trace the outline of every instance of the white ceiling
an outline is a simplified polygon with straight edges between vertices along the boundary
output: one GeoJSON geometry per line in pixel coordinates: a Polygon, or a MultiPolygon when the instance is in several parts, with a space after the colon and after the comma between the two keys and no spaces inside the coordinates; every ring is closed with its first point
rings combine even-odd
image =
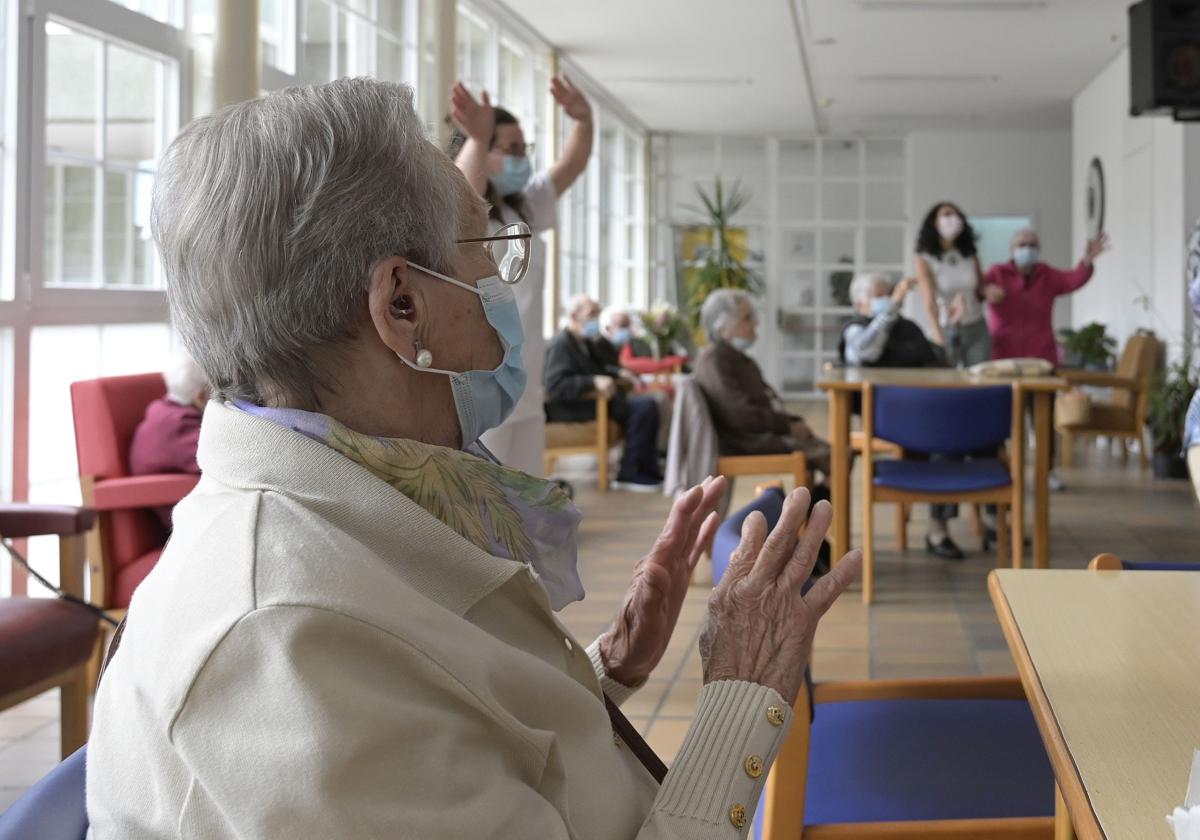
{"type": "Polygon", "coordinates": [[[510,8],[617,98],[652,131],[741,133],[898,132],[927,129],[991,130],[1069,127],[1071,98],[1126,44],[1126,9],[1130,0],[687,0],[610,0],[602,3],[559,0],[505,0],[510,8]],[[802,57],[811,69],[811,93],[802,57]]]}

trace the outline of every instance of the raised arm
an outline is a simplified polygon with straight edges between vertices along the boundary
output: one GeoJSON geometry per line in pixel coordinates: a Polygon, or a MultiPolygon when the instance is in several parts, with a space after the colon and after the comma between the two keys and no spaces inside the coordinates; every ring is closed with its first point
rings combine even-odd
{"type": "Polygon", "coordinates": [[[562,155],[549,169],[557,194],[561,196],[574,182],[586,168],[593,147],[593,127],[592,108],[583,94],[565,75],[551,80],[551,92],[555,100],[575,123],[565,143],[562,155]]]}
{"type": "Polygon", "coordinates": [[[1094,271],[1094,260],[1109,248],[1109,239],[1106,233],[1102,233],[1087,242],[1082,260],[1071,270],[1067,271],[1056,269],[1051,269],[1051,276],[1056,295],[1068,294],[1078,290],[1090,280],[1094,271]]]}
{"type": "Polygon", "coordinates": [[[486,193],[488,181],[487,161],[495,125],[495,113],[485,90],[481,95],[481,101],[476,101],[463,83],[457,82],[452,89],[450,96],[450,116],[455,125],[467,138],[455,161],[458,167],[478,194],[482,196],[486,193]]]}
{"type": "Polygon", "coordinates": [[[915,266],[917,283],[929,322],[932,341],[940,346],[944,346],[945,340],[941,327],[938,309],[938,290],[931,270],[926,260],[920,256],[916,256],[915,266]]]}

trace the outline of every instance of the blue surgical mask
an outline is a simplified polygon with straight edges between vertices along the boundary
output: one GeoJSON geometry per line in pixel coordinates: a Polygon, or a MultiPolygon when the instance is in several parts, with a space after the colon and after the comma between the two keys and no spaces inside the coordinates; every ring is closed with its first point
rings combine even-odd
{"type": "Polygon", "coordinates": [[[490,178],[492,186],[501,197],[507,197],[522,191],[532,176],[532,166],[530,160],[526,157],[516,157],[509,154],[502,157],[502,171],[490,178]]]}
{"type": "Polygon", "coordinates": [[[876,297],[871,300],[871,313],[873,317],[886,313],[891,309],[893,303],[889,295],[882,297],[876,297]]]}
{"type": "Polygon", "coordinates": [[[755,342],[754,338],[749,338],[741,336],[735,336],[729,339],[729,343],[736,349],[743,353],[747,353],[753,346],[755,342]]]}
{"type": "Polygon", "coordinates": [[[503,283],[498,276],[484,277],[473,286],[409,262],[414,268],[478,295],[481,299],[485,317],[500,338],[505,352],[502,362],[493,370],[475,370],[459,372],[434,368],[422,368],[397,353],[405,364],[417,371],[449,376],[462,435],[462,444],[465,448],[479,439],[484,432],[499,426],[509,417],[525,389],[527,377],[521,354],[524,335],[515,295],[511,286],[503,283]]]}
{"type": "Polygon", "coordinates": [[[583,325],[582,330],[583,336],[590,339],[594,339],[600,335],[600,329],[599,320],[595,318],[589,320],[583,325]]]}
{"type": "Polygon", "coordinates": [[[630,329],[626,327],[614,329],[611,340],[616,346],[622,346],[626,344],[630,341],[631,335],[630,329]]]}
{"type": "Polygon", "coordinates": [[[1015,263],[1019,268],[1026,269],[1036,264],[1039,255],[1037,246],[1018,246],[1013,251],[1013,258],[1015,263]]]}

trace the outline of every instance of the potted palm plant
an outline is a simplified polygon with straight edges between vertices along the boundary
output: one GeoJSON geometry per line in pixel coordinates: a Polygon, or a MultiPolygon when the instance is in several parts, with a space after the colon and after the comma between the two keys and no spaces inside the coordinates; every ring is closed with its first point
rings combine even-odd
{"type": "Polygon", "coordinates": [[[1106,371],[1111,370],[1117,344],[1116,340],[1107,334],[1105,325],[1097,322],[1092,322],[1078,329],[1064,329],[1059,332],[1058,339],[1063,348],[1063,361],[1065,367],[1083,368],[1091,370],[1106,371]]]}
{"type": "Polygon", "coordinates": [[[1159,478],[1188,478],[1188,472],[1182,449],[1182,440],[1186,415],[1191,399],[1197,388],[1197,383],[1190,366],[1191,352],[1187,347],[1180,361],[1172,362],[1156,377],[1149,395],[1147,422],[1153,443],[1153,474],[1159,478]]]}
{"type": "Polygon", "coordinates": [[[683,278],[684,284],[682,299],[686,301],[689,320],[694,328],[698,327],[701,307],[710,293],[721,288],[738,289],[757,295],[763,292],[763,281],[756,271],[746,264],[745,231],[731,226],[732,218],[748,204],[749,196],[742,192],[737,183],[728,192],[724,188],[721,178],[717,176],[712,194],[697,185],[697,191],[702,207],[694,209],[706,217],[704,223],[692,226],[692,232],[703,231],[709,247],[701,250],[696,259],[686,265],[683,278]]]}

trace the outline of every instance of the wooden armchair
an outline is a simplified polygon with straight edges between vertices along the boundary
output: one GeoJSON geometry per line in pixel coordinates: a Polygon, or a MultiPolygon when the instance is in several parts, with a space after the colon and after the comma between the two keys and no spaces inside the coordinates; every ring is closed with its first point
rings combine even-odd
{"type": "Polygon", "coordinates": [[[619,424],[609,419],[608,400],[591,391],[584,398],[596,401],[596,419],[591,421],[573,422],[547,422],[545,426],[545,472],[549,475],[559,457],[581,454],[594,454],[597,460],[598,472],[598,490],[603,493],[609,489],[609,450],[622,440],[623,433],[619,424]]]}
{"type": "Polygon", "coordinates": [[[815,684],[810,695],[806,685],[796,701],[794,723],[768,777],[759,819],[764,840],[818,840],[822,838],[888,838],[892,840],[923,840],[930,838],[1049,840],[1053,837],[1054,777],[1019,679],[1012,677],[972,677],[919,680],[885,680],[815,684]]]}
{"type": "Polygon", "coordinates": [[[1092,386],[1112,389],[1112,396],[1106,401],[1090,399],[1086,418],[1073,422],[1056,416],[1056,428],[1063,435],[1062,462],[1064,466],[1071,466],[1074,437],[1079,436],[1111,436],[1121,439],[1123,458],[1128,459],[1128,443],[1130,439],[1139,441],[1139,465],[1144,469],[1148,466],[1147,448],[1143,433],[1145,426],[1149,395],[1158,352],[1157,339],[1151,334],[1138,333],[1130,337],[1124,348],[1115,373],[1070,369],[1061,370],[1059,374],[1073,386],[1092,386]]]}

